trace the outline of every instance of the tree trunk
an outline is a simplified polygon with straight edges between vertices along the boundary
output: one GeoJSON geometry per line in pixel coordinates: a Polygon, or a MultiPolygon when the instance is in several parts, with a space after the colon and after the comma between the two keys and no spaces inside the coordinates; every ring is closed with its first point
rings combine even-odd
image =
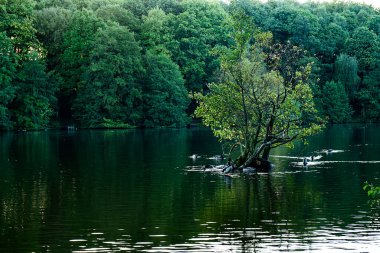
{"type": "Polygon", "coordinates": [[[242,168],[246,167],[259,157],[259,155],[262,151],[265,146],[263,145],[262,145],[258,148],[256,148],[256,149],[252,155],[245,157],[245,159],[244,159],[239,167],[239,169],[244,169],[242,168]]]}
{"type": "Polygon", "coordinates": [[[269,155],[271,148],[272,147],[269,146],[265,147],[265,148],[263,152],[262,159],[266,160],[267,162],[269,158],[269,155]]]}
{"type": "MultiPolygon", "coordinates": [[[[274,124],[275,119],[274,116],[272,116],[267,126],[267,128],[265,142],[267,142],[271,141],[271,137],[274,124]]],[[[269,144],[264,147],[263,156],[262,154],[262,159],[268,161],[269,157],[269,154],[271,149],[271,145],[269,144]]]]}
{"type": "Polygon", "coordinates": [[[268,162],[269,155],[271,148],[270,143],[269,145],[264,143],[257,148],[256,149],[252,155],[248,156],[243,159],[243,155],[239,158],[239,162],[238,166],[239,170],[241,170],[246,167],[251,166],[261,171],[266,171],[270,169],[271,165],[269,161],[268,162]],[[260,158],[260,153],[263,153],[262,158],[260,158]]]}
{"type": "Polygon", "coordinates": [[[249,157],[249,151],[245,150],[236,160],[235,163],[237,167],[243,166],[245,162],[246,162],[249,157]]]}

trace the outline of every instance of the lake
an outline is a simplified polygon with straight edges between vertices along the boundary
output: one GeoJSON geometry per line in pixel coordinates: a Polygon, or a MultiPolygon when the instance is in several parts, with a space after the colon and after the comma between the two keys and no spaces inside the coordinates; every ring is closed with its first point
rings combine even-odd
{"type": "Polygon", "coordinates": [[[220,174],[197,169],[200,165],[225,163],[210,158],[221,153],[221,147],[208,128],[100,131],[80,131],[72,133],[57,131],[10,133],[0,133],[0,252],[126,252],[130,251],[163,252],[380,252],[380,220],[371,212],[366,194],[362,188],[365,180],[380,185],[380,125],[337,125],[326,129],[320,134],[309,139],[308,146],[298,142],[293,149],[281,148],[272,151],[270,160],[276,165],[271,172],[231,178],[220,174]],[[299,165],[303,157],[313,155],[317,159],[306,167],[299,165]],[[194,154],[200,155],[197,159],[189,158],[194,154]]]}

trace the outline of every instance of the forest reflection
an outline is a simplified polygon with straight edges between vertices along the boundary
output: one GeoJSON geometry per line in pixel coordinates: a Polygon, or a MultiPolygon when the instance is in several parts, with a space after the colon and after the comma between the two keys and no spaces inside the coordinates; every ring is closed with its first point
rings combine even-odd
{"type": "Polygon", "coordinates": [[[218,174],[186,170],[187,166],[211,161],[202,158],[194,162],[188,155],[199,154],[203,157],[209,157],[221,153],[220,145],[206,129],[129,130],[125,131],[82,131],[72,134],[60,132],[1,133],[0,152],[0,226],[1,230],[0,245],[2,249],[12,249],[16,252],[33,251],[70,249],[74,251],[101,247],[115,252],[121,249],[168,250],[174,251],[199,249],[232,250],[242,251],[256,249],[260,251],[276,246],[304,250],[315,246],[330,249],[337,243],[356,241],[359,234],[370,247],[377,245],[379,234],[376,229],[378,222],[371,214],[366,195],[362,188],[364,181],[377,182],[379,163],[356,163],[355,161],[375,161],[380,147],[377,143],[380,138],[377,126],[346,126],[336,126],[309,140],[309,145],[296,144],[294,149],[274,149],[272,160],[276,166],[271,172],[231,178],[218,174]],[[318,166],[305,168],[292,165],[293,159],[283,157],[302,157],[329,147],[345,151],[337,154],[323,154],[321,161],[335,161],[340,163],[322,163],[318,166]]]}

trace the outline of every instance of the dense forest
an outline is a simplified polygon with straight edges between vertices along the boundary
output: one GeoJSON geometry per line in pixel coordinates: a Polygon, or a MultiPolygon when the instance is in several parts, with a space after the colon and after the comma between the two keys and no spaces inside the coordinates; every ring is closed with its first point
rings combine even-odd
{"type": "Polygon", "coordinates": [[[237,10],[243,10],[261,30],[271,32],[276,46],[271,49],[275,59],[276,52],[286,56],[288,64],[284,68],[312,64],[310,83],[319,113],[333,123],[352,121],[379,121],[380,114],[380,12],[368,5],[342,2],[300,4],[295,1],[272,0],[264,3],[254,0],[237,0],[227,4],[223,2],[198,0],[0,0],[0,130],[41,129],[71,124],[92,128],[182,126],[188,124],[196,106],[195,93],[208,93],[208,84],[218,80],[221,72],[217,50],[232,45],[230,15],[237,10]],[[301,57],[294,57],[291,48],[302,48],[301,57]]]}

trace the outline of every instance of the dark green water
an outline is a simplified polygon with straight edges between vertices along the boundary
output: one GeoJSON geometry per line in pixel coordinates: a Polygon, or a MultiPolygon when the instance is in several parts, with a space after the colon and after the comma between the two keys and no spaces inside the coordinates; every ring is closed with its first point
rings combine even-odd
{"type": "Polygon", "coordinates": [[[366,180],[380,184],[380,126],[343,125],[327,129],[321,134],[310,139],[308,147],[297,143],[292,150],[284,148],[273,151],[271,159],[276,167],[268,174],[230,178],[214,173],[197,171],[194,166],[206,163],[218,163],[206,158],[221,153],[220,145],[207,129],[106,131],[82,131],[74,133],[58,132],[8,133],[0,134],[0,252],[115,252],[119,251],[182,252],[292,252],[296,251],[313,252],[380,252],[380,221],[371,214],[366,195],[362,188],[366,180]],[[300,161],[293,156],[308,156],[312,154],[323,157],[305,168],[296,164],[300,161]],[[322,149],[334,149],[332,153],[316,153],[322,149]],[[194,161],[188,157],[195,153],[202,157],[194,161]]]}

